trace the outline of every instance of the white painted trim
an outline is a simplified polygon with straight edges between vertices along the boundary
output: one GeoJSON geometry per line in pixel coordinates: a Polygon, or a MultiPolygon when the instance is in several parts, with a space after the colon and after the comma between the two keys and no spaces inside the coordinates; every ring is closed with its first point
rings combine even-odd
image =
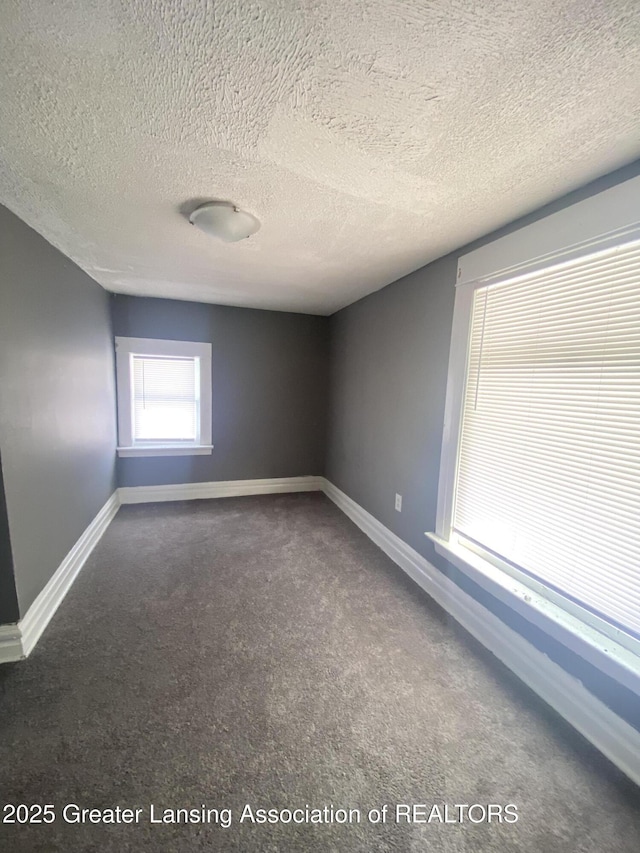
{"type": "Polygon", "coordinates": [[[323,478],[316,476],[223,481],[129,487],[120,487],[118,491],[121,504],[127,504],[216,498],[236,496],[315,491],[321,490],[323,478]]]}
{"type": "Polygon", "coordinates": [[[460,543],[442,540],[435,534],[428,532],[426,536],[432,541],[437,552],[492,595],[523,616],[529,621],[614,679],[640,695],[640,643],[572,602],[564,599],[533,579],[521,582],[516,574],[486,560],[481,553],[476,553],[460,543]]]}
{"type": "Polygon", "coordinates": [[[329,481],[323,480],[323,491],[351,520],[424,590],[468,631],[629,777],[640,786],[640,733],[589,692],[584,686],[461,589],[456,584],[329,481]]]}
{"type": "Polygon", "coordinates": [[[153,446],[140,446],[120,447],[117,448],[118,457],[147,457],[170,456],[212,455],[213,445],[153,446]]]}
{"type": "Polygon", "coordinates": [[[23,652],[22,641],[22,637],[19,624],[14,623],[6,625],[0,625],[0,664],[19,660],[25,656],[23,652]]]}
{"type": "Polygon", "coordinates": [[[445,403],[445,411],[438,488],[436,529],[440,534],[451,529],[452,522],[458,452],[462,423],[462,412],[467,379],[466,363],[467,364],[473,304],[473,291],[469,288],[457,288],[455,296],[445,403]]]}
{"type": "Polygon", "coordinates": [[[635,177],[536,221],[460,257],[458,263],[457,284],[481,281],[485,283],[518,273],[528,272],[595,251],[637,240],[640,235],[640,177],[635,177]]]}
{"type": "Polygon", "coordinates": [[[63,600],[73,582],[99,540],[116,514],[120,505],[119,497],[116,490],[110,497],[91,522],[66,556],[54,574],[32,604],[26,614],[17,624],[0,626],[0,662],[16,661],[27,657],[34,647],[63,600]]]}

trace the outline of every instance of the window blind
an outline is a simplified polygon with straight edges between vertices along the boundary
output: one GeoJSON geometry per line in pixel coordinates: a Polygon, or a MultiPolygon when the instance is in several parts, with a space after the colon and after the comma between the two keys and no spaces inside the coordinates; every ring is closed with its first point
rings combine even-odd
{"type": "Polygon", "coordinates": [[[159,441],[198,441],[198,393],[197,358],[161,357],[132,355],[132,398],[133,441],[159,441]]]}
{"type": "Polygon", "coordinates": [[[478,288],[474,294],[452,526],[459,535],[541,581],[633,635],[640,635],[640,242],[504,282],[478,288]]]}

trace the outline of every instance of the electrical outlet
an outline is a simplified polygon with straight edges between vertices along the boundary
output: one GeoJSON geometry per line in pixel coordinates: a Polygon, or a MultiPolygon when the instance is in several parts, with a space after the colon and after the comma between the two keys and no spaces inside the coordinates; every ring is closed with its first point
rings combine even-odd
{"type": "Polygon", "coordinates": [[[402,495],[396,493],[395,498],[395,510],[401,513],[402,509],[402,495]]]}

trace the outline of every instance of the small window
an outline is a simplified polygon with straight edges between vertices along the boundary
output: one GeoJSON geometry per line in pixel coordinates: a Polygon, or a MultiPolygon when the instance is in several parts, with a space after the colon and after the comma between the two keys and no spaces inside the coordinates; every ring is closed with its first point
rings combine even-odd
{"type": "Polygon", "coordinates": [[[194,442],[198,441],[198,411],[199,405],[198,358],[132,355],[133,391],[133,442],[164,442],[169,441],[194,442]]]}
{"type": "Polygon", "coordinates": [[[211,454],[211,344],[201,343],[118,337],[116,343],[119,443],[118,452],[120,456],[185,455],[211,454]]]}

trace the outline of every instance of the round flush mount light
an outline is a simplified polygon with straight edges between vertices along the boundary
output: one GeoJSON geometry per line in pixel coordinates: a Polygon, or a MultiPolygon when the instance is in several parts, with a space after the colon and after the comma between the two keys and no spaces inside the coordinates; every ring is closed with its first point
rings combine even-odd
{"type": "Polygon", "coordinates": [[[260,222],[252,215],[235,207],[231,202],[211,201],[196,208],[189,216],[189,221],[205,233],[218,238],[226,242],[235,242],[247,238],[256,232],[260,226],[260,222]]]}

